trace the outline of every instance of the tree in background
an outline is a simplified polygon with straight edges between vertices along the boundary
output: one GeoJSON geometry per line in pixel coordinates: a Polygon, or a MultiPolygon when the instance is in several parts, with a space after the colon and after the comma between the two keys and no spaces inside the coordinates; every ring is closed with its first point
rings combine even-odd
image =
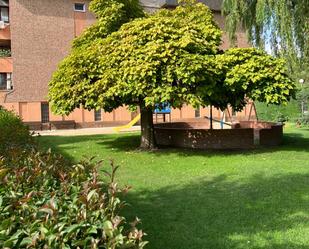
{"type": "MultiPolygon", "coordinates": [[[[152,15],[142,18],[138,18],[124,24],[116,31],[108,35],[95,35],[95,42],[90,42],[86,39],[87,46],[83,45],[83,38],[79,38],[80,43],[60,65],[49,86],[49,97],[54,111],[59,114],[67,114],[80,107],[91,109],[102,109],[110,111],[124,105],[129,106],[139,106],[141,113],[141,147],[149,149],[156,146],[153,125],[153,111],[157,104],[167,102],[174,108],[178,108],[185,104],[189,104],[194,107],[211,105],[224,111],[229,104],[236,110],[241,110],[246,104],[246,98],[275,104],[286,103],[294,93],[295,87],[287,75],[284,61],[272,57],[261,51],[254,49],[232,49],[224,53],[219,48],[221,41],[221,32],[214,21],[211,10],[203,4],[197,4],[193,1],[187,1],[174,10],[161,10],[152,15]]],[[[83,35],[92,37],[92,27],[83,35]]],[[[110,6],[101,5],[102,13],[110,6]]]]}
{"type": "Polygon", "coordinates": [[[299,123],[308,125],[309,123],[309,114],[308,110],[309,106],[309,72],[307,71],[302,71],[300,70],[297,74],[298,77],[297,77],[299,84],[298,89],[299,87],[299,90],[296,97],[299,109],[301,110],[301,114],[298,118],[297,122],[299,123]]]}
{"type": "Polygon", "coordinates": [[[286,57],[297,61],[301,60],[301,64],[305,62],[309,62],[309,0],[257,0],[253,1],[249,0],[224,0],[223,5],[223,13],[227,16],[226,21],[226,27],[232,41],[235,41],[237,27],[241,26],[247,31],[248,37],[254,46],[262,48],[269,46],[272,51],[277,55],[282,53],[286,57]]]}
{"type": "Polygon", "coordinates": [[[260,103],[257,105],[262,117],[270,117],[272,114],[272,119],[279,120],[293,119],[295,120],[301,116],[301,108],[299,103],[306,99],[306,91],[308,82],[306,79],[304,85],[298,84],[299,79],[304,79],[308,77],[309,65],[309,0],[257,0],[253,1],[249,0],[223,0],[223,12],[226,16],[226,28],[232,42],[236,42],[236,32],[238,27],[242,27],[247,33],[250,42],[256,47],[268,50],[276,56],[284,56],[287,60],[291,77],[292,77],[298,87],[297,100],[293,102],[287,107],[266,106],[260,103]]]}

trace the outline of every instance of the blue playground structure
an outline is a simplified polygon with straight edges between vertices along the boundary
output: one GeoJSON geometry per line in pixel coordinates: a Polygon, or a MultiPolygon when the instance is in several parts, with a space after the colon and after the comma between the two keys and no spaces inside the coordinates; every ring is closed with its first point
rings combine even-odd
{"type": "Polygon", "coordinates": [[[158,115],[162,115],[163,117],[163,122],[166,122],[166,115],[169,115],[169,122],[171,122],[171,108],[169,103],[165,102],[164,103],[156,104],[155,110],[154,111],[156,123],[158,122],[158,115]]]}

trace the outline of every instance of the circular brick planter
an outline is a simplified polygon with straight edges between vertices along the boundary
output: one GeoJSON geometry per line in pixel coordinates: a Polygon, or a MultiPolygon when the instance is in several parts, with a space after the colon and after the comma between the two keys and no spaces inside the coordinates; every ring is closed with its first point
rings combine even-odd
{"type": "Polygon", "coordinates": [[[283,134],[283,126],[284,125],[270,122],[243,121],[233,124],[231,129],[217,129],[209,130],[209,123],[206,119],[205,121],[191,122],[160,123],[155,125],[155,133],[156,141],[159,146],[205,149],[249,149],[253,148],[257,145],[269,146],[278,145],[281,143],[283,134]]]}

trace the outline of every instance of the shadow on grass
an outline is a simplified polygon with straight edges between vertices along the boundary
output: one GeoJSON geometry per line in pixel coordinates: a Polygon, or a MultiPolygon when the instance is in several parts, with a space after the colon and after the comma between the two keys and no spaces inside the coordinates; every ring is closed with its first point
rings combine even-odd
{"type": "MultiPolygon", "coordinates": [[[[77,136],[68,137],[62,136],[43,137],[39,139],[44,147],[50,147],[69,158],[72,156],[65,152],[65,150],[77,148],[82,143],[86,141],[100,146],[104,150],[111,150],[118,152],[139,151],[140,135],[136,133],[127,133],[129,134],[111,135],[99,135],[77,136]],[[66,145],[64,149],[60,148],[59,145],[66,145]]],[[[309,152],[309,137],[304,137],[303,133],[288,133],[284,135],[282,145],[271,147],[261,147],[250,150],[201,150],[177,148],[164,148],[148,152],[146,153],[153,153],[157,156],[163,156],[169,154],[176,154],[180,156],[201,155],[209,157],[220,155],[229,155],[242,154],[246,155],[286,151],[290,151],[309,152]]]]}
{"type": "MultiPolygon", "coordinates": [[[[157,189],[146,189],[129,192],[125,199],[131,204],[125,211],[131,221],[137,214],[143,221],[142,227],[148,234],[147,238],[150,242],[148,249],[309,249],[308,226],[309,221],[308,217],[309,205],[308,201],[309,185],[309,174],[299,174],[279,175],[271,177],[263,175],[254,175],[251,179],[243,178],[238,181],[231,181],[227,175],[221,175],[214,178],[200,178],[186,184],[173,185],[157,189]]],[[[95,143],[98,150],[121,152],[134,151],[138,149],[139,143],[139,134],[132,134],[83,136],[69,137],[43,137],[39,140],[47,147],[51,147],[63,154],[70,159],[74,158],[65,151],[90,143],[95,143]]],[[[286,151],[309,152],[309,137],[301,133],[288,133],[284,135],[284,140],[282,146],[267,148],[260,148],[250,151],[201,151],[178,149],[164,149],[148,153],[154,153],[158,156],[172,154],[181,156],[202,155],[210,157],[217,155],[253,154],[286,151]]],[[[90,155],[97,152],[89,151],[90,155]]]]}
{"type": "Polygon", "coordinates": [[[260,175],[255,175],[250,179],[239,182],[232,182],[227,180],[227,176],[223,175],[210,179],[199,179],[187,185],[177,186],[171,186],[153,191],[146,190],[130,193],[126,198],[131,205],[126,210],[126,215],[133,219],[135,214],[142,219],[142,228],[148,235],[146,239],[150,242],[148,249],[247,249],[309,249],[309,237],[305,237],[308,230],[308,212],[309,174],[294,174],[292,175],[281,175],[271,178],[260,175]]]}

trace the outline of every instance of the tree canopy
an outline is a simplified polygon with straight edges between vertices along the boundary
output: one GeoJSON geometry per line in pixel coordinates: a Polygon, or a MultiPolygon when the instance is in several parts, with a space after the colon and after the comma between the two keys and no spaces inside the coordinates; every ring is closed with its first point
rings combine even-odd
{"type": "Polygon", "coordinates": [[[282,54],[288,58],[296,60],[301,60],[302,65],[304,61],[309,62],[309,0],[257,0],[253,1],[249,0],[224,0],[223,5],[223,13],[228,16],[226,19],[227,23],[226,27],[231,39],[235,41],[236,37],[237,27],[242,26],[247,32],[250,41],[256,46],[263,48],[269,46],[276,55],[282,54]]]}
{"type": "MultiPolygon", "coordinates": [[[[221,38],[222,33],[213,19],[212,12],[205,4],[189,2],[172,10],[163,9],[152,15],[134,19],[122,25],[118,30],[106,32],[106,24],[94,24],[100,26],[105,33],[90,39],[84,37],[92,37],[92,30],[94,26],[87,30],[82,37],[78,39],[70,55],[61,63],[50,84],[49,97],[54,111],[60,114],[68,114],[76,108],[83,107],[89,109],[97,109],[102,108],[106,111],[110,111],[122,105],[134,105],[140,107],[142,115],[142,132],[144,123],[150,129],[152,125],[152,111],[156,105],[168,101],[172,107],[180,107],[184,104],[190,104],[194,106],[201,106],[212,105],[223,110],[229,105],[238,110],[242,109],[246,103],[246,97],[269,103],[274,103],[278,104],[287,102],[294,93],[294,86],[287,75],[284,61],[272,57],[261,51],[254,49],[234,49],[224,52],[220,50],[221,38]]],[[[109,7],[102,5],[102,13],[109,7]]]]}

